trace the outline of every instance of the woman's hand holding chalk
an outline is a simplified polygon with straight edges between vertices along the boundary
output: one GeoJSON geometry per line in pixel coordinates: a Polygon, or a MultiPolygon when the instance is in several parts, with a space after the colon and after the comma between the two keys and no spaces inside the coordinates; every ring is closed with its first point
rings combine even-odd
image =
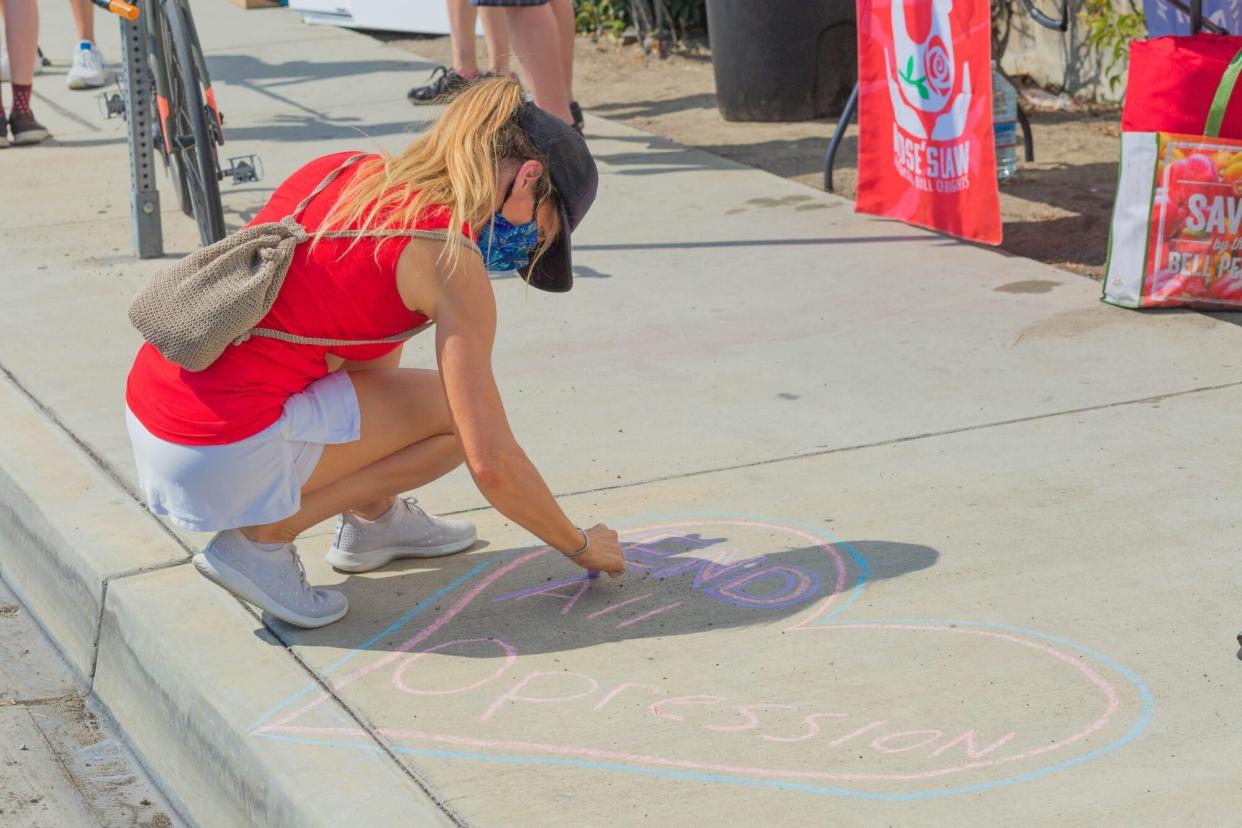
{"type": "Polygon", "coordinates": [[[602,524],[598,524],[585,531],[586,543],[583,549],[567,556],[573,562],[587,571],[590,578],[598,577],[599,573],[605,573],[614,578],[620,576],[625,570],[624,552],[617,533],[602,524]]]}

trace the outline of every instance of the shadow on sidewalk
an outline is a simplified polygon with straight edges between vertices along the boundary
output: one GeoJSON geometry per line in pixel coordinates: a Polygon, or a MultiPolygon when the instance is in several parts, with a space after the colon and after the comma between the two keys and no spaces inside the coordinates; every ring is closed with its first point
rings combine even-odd
{"type": "MultiPolygon", "coordinates": [[[[351,61],[317,62],[297,60],[272,65],[249,55],[224,54],[207,56],[208,68],[214,82],[219,81],[249,90],[283,106],[299,110],[311,118],[314,123],[340,121],[329,114],[283,93],[287,88],[304,84],[343,78],[358,78],[362,89],[369,88],[362,78],[368,78],[372,84],[377,73],[393,72],[410,73],[411,81],[432,68],[431,64],[415,61],[351,61]]],[[[316,140],[335,136],[313,132],[304,137],[285,134],[259,135],[254,137],[272,140],[316,140]]],[[[224,107],[226,138],[237,136],[227,122],[227,102],[224,107]]],[[[356,103],[356,98],[351,97],[341,100],[345,104],[356,103]]],[[[370,134],[386,134],[372,128],[366,131],[370,134]]]]}
{"type": "Polygon", "coordinates": [[[327,61],[295,60],[278,63],[270,63],[250,55],[230,54],[207,54],[208,68],[213,81],[220,81],[243,86],[261,86],[268,89],[342,77],[369,76],[381,72],[425,72],[433,69],[433,64],[415,60],[327,61]]]}
{"type": "MultiPolygon", "coordinates": [[[[318,630],[298,630],[274,623],[274,630],[286,644],[382,652],[427,650],[448,641],[503,640],[522,655],[560,652],[642,638],[678,636],[795,621],[815,615],[823,619],[851,604],[866,583],[896,578],[935,566],[940,553],[923,545],[871,540],[810,546],[766,554],[743,550],[723,535],[692,532],[625,544],[628,571],[621,579],[591,578],[550,550],[512,550],[494,554],[467,554],[444,559],[442,568],[427,570],[427,561],[396,561],[388,567],[389,577],[351,576],[338,586],[349,598],[351,610],[348,622],[318,630]],[[431,595],[433,603],[411,619],[412,609],[431,595]],[[435,633],[409,644],[430,625],[435,633]],[[368,641],[362,630],[385,630],[368,641]],[[418,570],[394,576],[401,567],[418,570]]],[[[463,658],[501,658],[505,653],[495,647],[462,648],[463,658]]],[[[759,536],[747,532],[746,541],[756,542],[759,536]]]]}
{"type": "Polygon", "coordinates": [[[589,107],[591,112],[607,115],[619,115],[626,118],[641,117],[652,117],[677,112],[700,109],[714,109],[717,104],[715,94],[703,93],[672,98],[629,102],[616,102],[593,105],[589,107]]]}
{"type": "Polygon", "coordinates": [[[376,123],[353,117],[334,118],[325,116],[284,114],[277,116],[267,123],[227,127],[226,138],[231,141],[312,142],[355,138],[363,149],[369,138],[405,134],[412,140],[427,126],[424,122],[412,119],[385,123],[376,123]]]}

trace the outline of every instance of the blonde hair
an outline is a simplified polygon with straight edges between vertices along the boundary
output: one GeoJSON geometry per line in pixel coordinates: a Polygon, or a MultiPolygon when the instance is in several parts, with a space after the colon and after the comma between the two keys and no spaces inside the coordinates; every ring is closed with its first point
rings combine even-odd
{"type": "MultiPolygon", "coordinates": [[[[545,169],[535,192],[540,202],[555,193],[545,160],[515,118],[526,97],[517,82],[504,78],[486,78],[473,82],[456,96],[433,126],[397,156],[381,153],[380,157],[360,162],[358,171],[342,191],[314,237],[316,245],[325,231],[354,227],[364,231],[415,228],[428,210],[437,207],[445,212],[450,234],[467,225],[474,234],[491,221],[499,198],[501,164],[510,161],[538,160],[545,169]]],[[[561,228],[552,226],[533,257],[536,262],[561,228]]],[[[446,243],[443,254],[452,265],[463,247],[446,243]]],[[[376,250],[391,238],[379,237],[375,238],[376,250]]]]}

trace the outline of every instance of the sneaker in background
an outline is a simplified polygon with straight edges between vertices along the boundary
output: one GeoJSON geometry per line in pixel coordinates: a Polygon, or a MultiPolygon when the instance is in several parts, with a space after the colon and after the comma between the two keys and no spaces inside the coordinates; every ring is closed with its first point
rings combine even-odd
{"type": "Polygon", "coordinates": [[[98,88],[105,85],[107,78],[104,62],[102,54],[96,45],[90,41],[83,40],[79,42],[74,54],[72,66],[67,75],[67,84],[69,88],[76,90],[98,88]]]}
{"type": "Polygon", "coordinates": [[[5,148],[9,146],[8,129],[7,119],[3,111],[0,109],[0,148],[5,148]]]}
{"type": "MultiPolygon", "coordinates": [[[[4,37],[0,35],[0,82],[6,82],[11,80],[10,64],[9,57],[4,37]]],[[[34,75],[41,75],[44,70],[44,57],[40,49],[37,54],[33,72],[34,75]]]]}
{"type": "Polygon", "coordinates": [[[9,114],[9,130],[12,135],[12,144],[17,145],[30,145],[37,144],[51,137],[51,133],[29,113],[19,113],[14,111],[9,114]]]}
{"type": "Polygon", "coordinates": [[[463,76],[450,67],[440,66],[434,69],[426,85],[411,89],[406,95],[411,104],[420,105],[438,103],[446,101],[476,78],[463,76]]]}

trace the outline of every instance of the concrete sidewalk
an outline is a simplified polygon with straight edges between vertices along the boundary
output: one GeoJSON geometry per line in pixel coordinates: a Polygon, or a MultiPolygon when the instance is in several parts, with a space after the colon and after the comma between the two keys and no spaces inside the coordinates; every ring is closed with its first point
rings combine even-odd
{"type": "MultiPolygon", "coordinates": [[[[42,77],[35,106],[58,142],[0,154],[9,193],[0,235],[8,323],[0,330],[0,407],[12,437],[0,444],[0,572],[44,622],[189,818],[205,825],[631,825],[752,825],[1235,824],[1242,802],[1235,723],[1238,676],[1237,468],[1226,441],[1242,423],[1242,333],[1231,316],[1129,313],[1098,304],[1098,283],[895,224],[857,218],[845,201],[592,117],[586,127],[602,173],[600,201],[576,237],[577,288],[560,297],[497,281],[501,320],[495,367],[516,433],[577,523],[614,523],[631,543],[627,577],[589,582],[490,510],[462,471],[417,493],[432,511],[469,511],[484,541],[466,555],[359,576],[340,576],[323,564],[325,526],[299,544],[313,581],[346,590],[352,611],[340,624],[311,633],[263,622],[184,565],[203,538],[159,524],[138,505],[122,415],[123,381],[138,340],[124,319],[129,296],[160,263],[131,258],[123,127],[97,121],[95,100],[42,77]]],[[[403,93],[431,68],[359,34],[305,26],[287,10],[241,11],[219,0],[194,2],[234,154],[260,153],[269,178],[224,196],[231,223],[245,221],[285,175],[312,157],[341,149],[402,146],[434,109],[410,110],[403,93]]],[[[169,255],[191,250],[195,231],[164,199],[169,255]]],[[[432,367],[431,342],[413,342],[405,363],[432,367]]],[[[43,32],[67,31],[67,11],[47,7],[43,32]]]]}

